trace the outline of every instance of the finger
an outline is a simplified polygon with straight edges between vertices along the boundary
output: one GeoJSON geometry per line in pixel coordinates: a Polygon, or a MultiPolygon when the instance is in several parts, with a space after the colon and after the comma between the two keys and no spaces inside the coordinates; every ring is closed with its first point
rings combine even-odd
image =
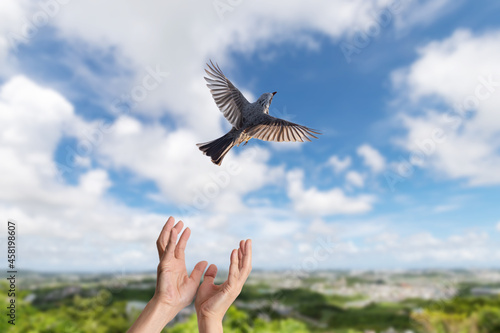
{"type": "Polygon", "coordinates": [[[184,225],[183,221],[178,221],[178,222],[174,227],[177,231],[178,235],[181,232],[184,226],[184,225]]]}
{"type": "Polygon", "coordinates": [[[243,254],[244,254],[245,246],[245,241],[243,240],[241,240],[239,245],[239,249],[241,249],[242,253],[243,254]]]}
{"type": "Polygon", "coordinates": [[[241,246],[239,249],[238,247],[238,260],[239,264],[238,265],[238,269],[241,270],[243,263],[243,259],[242,261],[243,255],[243,251],[241,246]]]}
{"type": "Polygon", "coordinates": [[[156,243],[160,261],[162,257],[170,234],[170,231],[172,228],[174,224],[175,220],[171,215],[163,227],[161,232],[158,238],[156,243]]]}
{"type": "Polygon", "coordinates": [[[238,256],[239,262],[239,268],[241,271],[243,264],[243,260],[242,260],[245,253],[245,241],[243,240],[240,241],[239,254],[238,252],[239,258],[238,256]],[[241,251],[241,256],[240,254],[241,251]]]}
{"type": "Polygon", "coordinates": [[[248,276],[249,275],[252,268],[251,266],[252,258],[252,244],[251,239],[247,239],[245,243],[245,249],[243,259],[243,271],[244,269],[246,275],[248,276]]]}
{"type": "Polygon", "coordinates": [[[206,261],[201,261],[197,263],[193,269],[193,270],[190,275],[190,279],[199,284],[200,281],[204,271],[209,262],[206,261]]]}
{"type": "Polygon", "coordinates": [[[214,281],[217,274],[217,266],[213,264],[211,264],[205,273],[204,278],[204,283],[206,282],[212,284],[214,284],[214,281]]]}
{"type": "Polygon", "coordinates": [[[176,247],[175,248],[175,257],[179,259],[184,259],[185,257],[185,251],[186,245],[191,233],[190,228],[186,228],[182,234],[181,235],[176,247]]]}
{"type": "Polygon", "coordinates": [[[171,216],[170,216],[167,221],[164,225],[159,236],[157,240],[157,245],[158,251],[163,253],[165,247],[171,230],[175,222],[175,219],[171,216]]]}
{"type": "Polygon", "coordinates": [[[238,254],[238,250],[234,249],[231,254],[230,265],[229,269],[228,282],[230,286],[233,286],[237,284],[239,276],[239,271],[238,267],[239,265],[238,254]]]}
{"type": "Polygon", "coordinates": [[[177,236],[178,234],[177,229],[173,228],[170,233],[170,237],[168,243],[166,247],[166,250],[163,257],[164,260],[169,260],[173,258],[174,254],[174,252],[177,240],[177,236]]]}

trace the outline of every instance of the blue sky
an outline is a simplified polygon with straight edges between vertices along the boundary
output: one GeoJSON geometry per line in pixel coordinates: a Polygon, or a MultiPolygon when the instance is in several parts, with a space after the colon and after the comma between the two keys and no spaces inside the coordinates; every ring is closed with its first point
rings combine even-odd
{"type": "Polygon", "coordinates": [[[37,2],[8,0],[0,8],[0,117],[3,125],[0,156],[4,162],[0,169],[0,218],[19,222],[21,266],[26,269],[53,271],[136,271],[156,268],[154,241],[169,214],[182,219],[192,230],[188,258],[190,264],[203,259],[223,266],[240,238],[254,239],[254,268],[295,270],[323,268],[383,269],[406,268],[498,267],[500,256],[499,164],[500,160],[500,66],[497,57],[500,47],[499,3],[484,0],[480,6],[471,1],[325,1],[314,6],[281,1],[267,2],[187,1],[182,4],[167,4],[157,1],[96,3],[73,0],[66,4],[52,0],[43,8],[37,2]],[[323,131],[319,139],[309,143],[273,143],[251,140],[247,146],[232,149],[221,167],[213,166],[194,144],[214,139],[230,129],[212,99],[203,79],[205,63],[210,59],[218,63],[228,78],[252,101],[265,92],[277,91],[269,113],[323,131]],[[27,25],[37,26],[35,34],[27,35],[27,25]],[[346,57],[346,46],[357,51],[346,57]],[[327,242],[332,251],[320,247],[327,242]]]}

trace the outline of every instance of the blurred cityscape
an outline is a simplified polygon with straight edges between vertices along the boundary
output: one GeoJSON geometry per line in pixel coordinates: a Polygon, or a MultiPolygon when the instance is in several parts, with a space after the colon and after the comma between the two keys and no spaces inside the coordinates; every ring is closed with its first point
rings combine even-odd
{"type": "MultiPolygon", "coordinates": [[[[305,272],[265,271],[254,270],[237,300],[225,318],[225,332],[405,332],[500,332],[500,270],[326,271],[305,272]]],[[[123,332],[128,328],[154,293],[156,274],[152,272],[125,274],[54,274],[31,272],[23,272],[19,278],[18,317],[15,330],[5,323],[0,324],[0,331],[47,332],[123,332]]],[[[163,332],[197,332],[193,305],[185,308],[163,332]]],[[[219,272],[218,281],[222,282],[228,273],[219,272]]]]}

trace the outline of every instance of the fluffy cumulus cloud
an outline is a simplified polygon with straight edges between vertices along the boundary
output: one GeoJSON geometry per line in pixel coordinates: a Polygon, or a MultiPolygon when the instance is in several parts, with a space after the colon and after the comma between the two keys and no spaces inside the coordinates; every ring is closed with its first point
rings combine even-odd
{"type": "Polygon", "coordinates": [[[351,164],[351,158],[348,156],[342,159],[335,155],[328,160],[327,164],[332,167],[335,173],[339,173],[347,169],[351,164]]]}
{"type": "MultiPolygon", "coordinates": [[[[105,195],[108,188],[112,185],[107,172],[102,169],[91,169],[81,175],[74,186],[61,182],[58,165],[52,160],[61,138],[75,131],[75,127],[83,125],[84,121],[75,115],[72,105],[56,92],[43,88],[24,77],[14,77],[2,86],[0,92],[0,118],[4,128],[0,137],[0,156],[3,162],[0,167],[0,172],[9,177],[2,177],[0,181],[0,215],[3,220],[12,219],[17,220],[25,242],[21,250],[23,260],[29,261],[36,269],[51,269],[52,265],[56,267],[73,255],[82,255],[82,248],[74,245],[79,241],[90,241],[90,245],[99,246],[106,252],[106,238],[128,238],[126,230],[117,226],[125,219],[133,218],[132,210],[112,203],[105,195]],[[87,239],[93,229],[95,233],[93,238],[87,239]]],[[[146,235],[139,232],[133,238],[140,238],[146,235]]]]}
{"type": "MultiPolygon", "coordinates": [[[[0,172],[9,177],[0,177],[0,216],[2,220],[15,219],[23,239],[23,246],[19,248],[22,260],[19,265],[27,264],[30,269],[49,270],[55,269],[80,270],[117,268],[134,265],[136,269],[148,269],[155,267],[154,240],[166,216],[124,206],[108,196],[107,190],[113,185],[107,171],[101,168],[89,169],[80,175],[74,185],[68,184],[59,176],[61,172],[76,172],[73,165],[59,165],[53,159],[62,138],[80,133],[82,128],[91,128],[94,124],[85,122],[75,114],[73,106],[57,92],[42,87],[27,78],[18,76],[8,81],[0,88],[0,120],[4,128],[0,137],[0,157],[4,162],[0,164],[0,172]],[[141,254],[132,258],[127,256],[127,252],[141,254]]],[[[203,233],[205,226],[204,221],[192,220],[199,225],[196,231],[203,233]]],[[[116,133],[126,132],[126,128],[117,128],[116,133]]],[[[230,247],[238,242],[233,240],[230,247]]]]}
{"type": "Polygon", "coordinates": [[[292,201],[293,206],[296,211],[304,215],[321,216],[326,216],[340,214],[356,214],[370,211],[375,200],[374,196],[370,195],[360,195],[356,197],[350,197],[345,194],[343,190],[339,188],[335,188],[325,191],[321,191],[314,187],[306,189],[304,185],[304,173],[300,170],[293,170],[287,173],[288,186],[287,191],[289,197],[292,201]]]}
{"type": "Polygon", "coordinates": [[[182,205],[200,205],[209,199],[215,203],[220,201],[222,196],[232,198],[232,205],[226,205],[234,208],[241,207],[240,199],[243,195],[267,185],[276,184],[282,180],[284,174],[283,167],[272,167],[267,164],[270,154],[268,150],[260,148],[248,148],[239,153],[238,148],[234,148],[224,161],[221,167],[213,165],[196,147],[196,136],[190,131],[181,129],[169,131],[159,124],[146,125],[129,116],[121,116],[113,123],[101,144],[97,146],[98,159],[106,166],[117,169],[125,168],[141,178],[154,181],[159,188],[165,200],[182,205]]]}
{"type": "Polygon", "coordinates": [[[364,164],[370,168],[375,173],[381,172],[385,169],[386,163],[385,158],[381,155],[379,151],[367,144],[365,144],[359,147],[358,147],[357,151],[358,155],[362,157],[364,164]]]}
{"type": "Polygon", "coordinates": [[[65,133],[71,132],[79,119],[75,116],[72,105],[56,92],[44,89],[22,76],[13,78],[0,89],[0,120],[4,127],[0,138],[2,143],[0,147],[4,163],[0,166],[2,174],[10,176],[2,178],[2,189],[4,193],[4,198],[16,198],[23,199],[25,195],[43,199],[43,194],[38,192],[47,190],[47,180],[58,173],[52,156],[59,141],[65,133]],[[26,96],[30,96],[29,100],[26,96]]]}
{"type": "Polygon", "coordinates": [[[346,181],[351,184],[358,187],[363,187],[364,185],[364,176],[358,172],[354,171],[349,171],[346,175],[346,181]]]}
{"type": "Polygon", "coordinates": [[[448,38],[430,43],[419,50],[419,58],[410,66],[392,73],[394,86],[403,87],[400,91],[402,97],[399,102],[408,105],[408,109],[421,109],[420,113],[411,112],[401,115],[402,123],[409,133],[399,143],[410,152],[407,162],[429,169],[440,175],[453,179],[462,179],[472,186],[482,185],[499,184],[500,178],[496,167],[500,162],[500,119],[498,112],[500,105],[500,65],[495,55],[500,51],[500,31],[491,31],[480,34],[474,34],[466,30],[458,30],[448,38]]]}

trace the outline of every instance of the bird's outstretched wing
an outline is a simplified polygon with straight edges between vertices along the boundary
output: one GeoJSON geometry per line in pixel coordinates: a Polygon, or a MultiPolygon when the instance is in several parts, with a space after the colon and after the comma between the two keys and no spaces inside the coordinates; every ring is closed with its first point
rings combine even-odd
{"type": "Polygon", "coordinates": [[[232,83],[229,79],[227,79],[218,65],[214,65],[211,60],[209,65],[207,62],[208,69],[205,70],[209,77],[204,77],[208,84],[207,85],[219,109],[223,112],[224,116],[236,129],[240,129],[242,125],[242,109],[249,103],[243,95],[232,83]]]}
{"type": "Polygon", "coordinates": [[[254,138],[266,141],[289,142],[294,142],[298,141],[302,142],[307,141],[311,141],[309,137],[318,138],[313,134],[321,134],[320,132],[301,125],[297,124],[278,118],[273,117],[268,115],[264,115],[264,120],[260,123],[246,129],[244,133],[254,138]]]}

